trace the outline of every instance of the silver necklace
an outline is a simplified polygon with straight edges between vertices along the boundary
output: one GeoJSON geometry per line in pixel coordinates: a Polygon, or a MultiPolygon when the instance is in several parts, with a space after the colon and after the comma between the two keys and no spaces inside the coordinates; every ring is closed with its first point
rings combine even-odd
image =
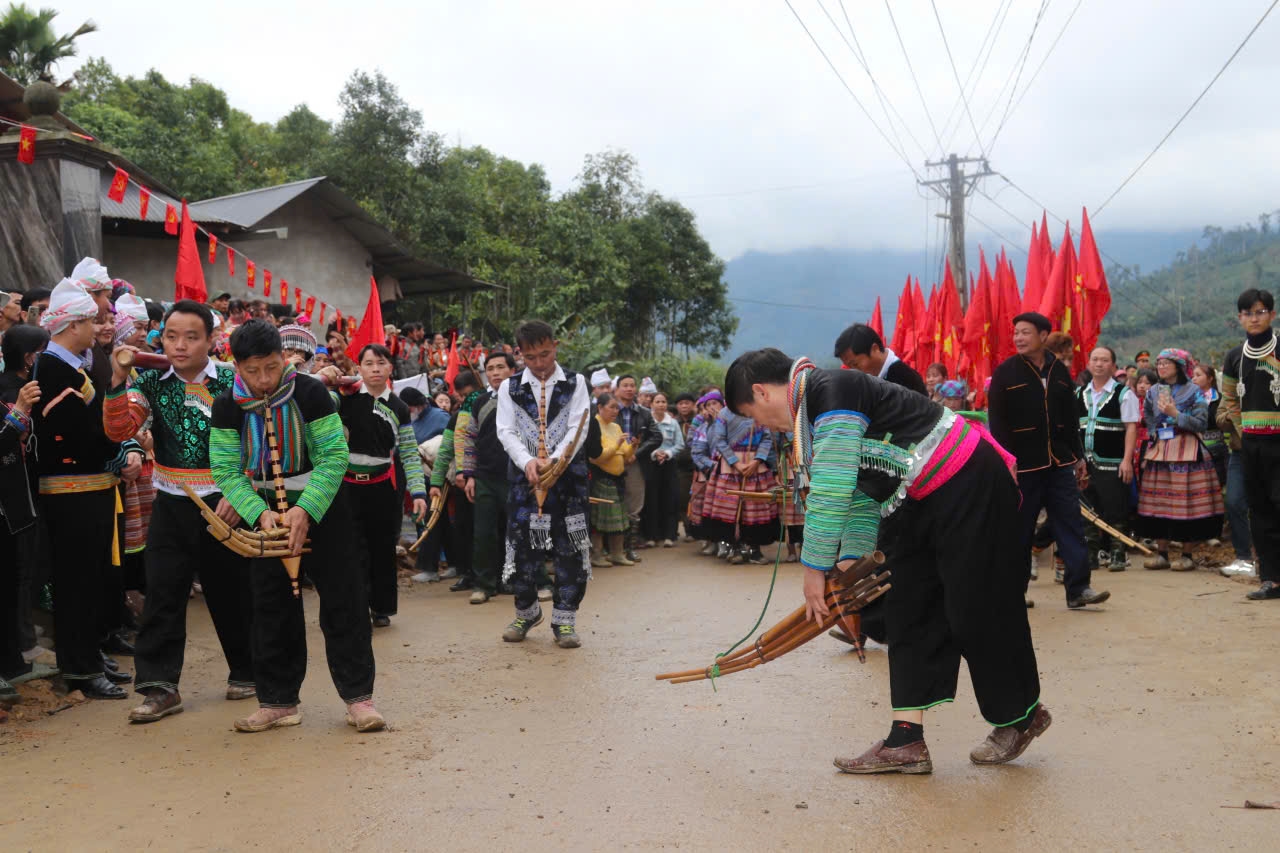
{"type": "Polygon", "coordinates": [[[1243,346],[1243,354],[1247,357],[1256,360],[1260,360],[1269,356],[1275,351],[1277,343],[1277,336],[1273,330],[1268,342],[1260,347],[1255,348],[1250,345],[1246,339],[1243,346]]]}

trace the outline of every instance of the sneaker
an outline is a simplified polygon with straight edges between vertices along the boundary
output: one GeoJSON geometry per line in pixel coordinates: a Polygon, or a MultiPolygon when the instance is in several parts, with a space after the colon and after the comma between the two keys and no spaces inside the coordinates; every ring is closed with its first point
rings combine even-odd
{"type": "Polygon", "coordinates": [[[1240,576],[1249,577],[1255,576],[1255,568],[1253,562],[1248,559],[1236,559],[1235,561],[1219,569],[1220,574],[1226,577],[1240,576]]]}
{"type": "Polygon", "coordinates": [[[438,573],[438,579],[442,581],[457,578],[458,574],[456,567],[449,567],[444,571],[438,573]]]}
{"type": "Polygon", "coordinates": [[[177,714],[183,711],[182,699],[178,691],[155,690],[145,696],[143,703],[129,711],[128,719],[132,723],[146,723],[158,721],[169,715],[177,714]]]}
{"type": "Polygon", "coordinates": [[[1280,585],[1273,581],[1264,581],[1258,589],[1247,594],[1246,598],[1250,600],[1268,600],[1280,598],[1280,585]]]}
{"type": "Polygon", "coordinates": [[[716,556],[717,548],[717,544],[713,541],[707,540],[699,551],[699,555],[704,556],[716,556]]]}
{"type": "Polygon", "coordinates": [[[1182,555],[1170,561],[1169,569],[1176,572],[1190,571],[1194,570],[1196,566],[1194,559],[1187,555],[1182,555]]]}
{"type": "Polygon", "coordinates": [[[642,562],[642,559],[632,550],[627,550],[624,555],[626,559],[635,564],[642,562]]]}
{"type": "Polygon", "coordinates": [[[1095,568],[1106,568],[1110,566],[1111,560],[1111,556],[1109,552],[1102,550],[1096,551],[1095,562],[1095,568]]]}
{"type": "Polygon", "coordinates": [[[472,592],[469,600],[472,605],[485,603],[489,600],[490,596],[488,593],[482,590],[476,590],[472,592]]]}
{"type": "Polygon", "coordinates": [[[1122,572],[1126,570],[1129,561],[1127,553],[1125,549],[1122,545],[1117,545],[1112,550],[1110,554],[1108,563],[1109,571],[1114,572],[1122,572]]]}
{"type": "Polygon", "coordinates": [[[744,556],[749,563],[757,565],[764,565],[769,562],[764,556],[759,548],[755,546],[745,549],[744,556]]]}
{"type": "Polygon", "coordinates": [[[743,564],[747,561],[748,549],[744,547],[739,547],[741,548],[732,549],[732,552],[728,559],[729,564],[734,565],[739,565],[743,564]]]}
{"type": "Polygon", "coordinates": [[[438,577],[433,579],[433,576],[427,572],[419,572],[411,576],[411,581],[415,583],[421,583],[438,582],[438,577]]]}
{"type": "Polygon", "coordinates": [[[554,625],[553,630],[557,646],[564,649],[577,648],[581,646],[580,637],[576,634],[574,625],[554,625]]]}
{"type": "Polygon", "coordinates": [[[1088,605],[1099,604],[1109,599],[1110,595],[1109,591],[1096,592],[1087,586],[1078,597],[1068,600],[1067,605],[1069,609],[1081,609],[1088,605]]]}
{"type": "Polygon", "coordinates": [[[1170,563],[1167,557],[1160,555],[1158,553],[1144,560],[1143,567],[1148,570],[1164,570],[1170,568],[1170,563]]]}
{"type": "Polygon", "coordinates": [[[503,632],[502,639],[506,642],[522,642],[532,628],[542,623],[543,615],[540,609],[537,616],[531,620],[519,617],[515,618],[503,632]]]}
{"type": "Polygon", "coordinates": [[[676,543],[670,539],[665,539],[662,543],[662,547],[667,548],[674,548],[676,543]]]}
{"type": "Polygon", "coordinates": [[[722,541],[717,544],[716,549],[715,556],[720,559],[728,559],[733,552],[733,548],[726,542],[722,541]]]}
{"type": "Polygon", "coordinates": [[[256,697],[256,686],[252,684],[228,684],[225,695],[225,698],[230,701],[237,701],[256,697]]]}
{"type": "Polygon", "coordinates": [[[543,602],[552,600],[553,596],[551,588],[547,587],[537,589],[537,601],[543,602]]]}
{"type": "Polygon", "coordinates": [[[639,546],[640,549],[646,549],[653,548],[657,546],[656,540],[646,540],[641,542],[639,546]]]}
{"type": "Polygon", "coordinates": [[[238,731],[248,733],[265,731],[272,728],[294,726],[299,725],[302,720],[302,714],[296,705],[291,708],[268,708],[262,707],[247,717],[234,720],[233,727],[238,731]]]}
{"type": "Polygon", "coordinates": [[[1030,558],[1030,563],[1029,576],[1031,580],[1038,580],[1038,562],[1036,554],[1034,552],[1030,558]]]}
{"type": "Polygon", "coordinates": [[[374,706],[371,700],[352,703],[347,706],[348,710],[344,720],[348,725],[353,726],[361,733],[385,730],[386,726],[385,720],[374,706]]]}

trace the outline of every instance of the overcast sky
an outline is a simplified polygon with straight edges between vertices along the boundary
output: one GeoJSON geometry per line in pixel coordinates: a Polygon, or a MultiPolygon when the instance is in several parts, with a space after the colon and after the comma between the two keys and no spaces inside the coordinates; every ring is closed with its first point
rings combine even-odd
{"type": "MultiPolygon", "coordinates": [[[[48,0],[63,13],[55,24],[61,32],[92,16],[101,32],[82,38],[81,55],[105,56],[120,74],[141,74],[153,67],[175,82],[197,75],[226,90],[233,105],[270,122],[303,101],[325,118],[337,118],[337,94],[351,70],[380,68],[423,115],[428,128],[513,158],[542,163],[558,192],[570,186],[586,153],[617,146],[637,156],[647,186],[690,205],[715,251],[727,260],[751,248],[776,251],[809,246],[921,248],[935,243],[937,205],[921,198],[912,175],[940,152],[882,0],[844,0],[855,33],[884,96],[925,151],[894,120],[907,160],[895,153],[841,85],[783,0],[517,1],[480,0],[223,2],[182,8],[172,2],[48,0]]],[[[984,37],[997,20],[998,36],[973,89],[970,110],[991,165],[1074,225],[1083,204],[1096,209],[1159,140],[1255,24],[1270,0],[1084,0],[1030,89],[1028,84],[1077,2],[1049,0],[1029,53],[1009,119],[993,147],[990,142],[1008,99],[1008,87],[1042,4],[1039,0],[938,0],[938,9],[961,81],[974,69],[984,37]]],[[[1234,224],[1280,205],[1274,156],[1280,145],[1276,103],[1280,17],[1278,12],[1261,29],[1188,120],[1128,187],[1094,221],[1098,229],[1234,224]]],[[[945,152],[980,153],[962,108],[943,132],[960,92],[928,0],[889,0],[945,152]]],[[[870,80],[814,0],[791,2],[880,127],[890,133],[870,80]]],[[[1028,233],[986,199],[974,197],[972,213],[1012,239],[1023,242],[1028,233]]],[[[1039,217],[1039,209],[995,177],[983,187],[1023,221],[1039,217]]],[[[821,0],[848,38],[839,0],[821,0]]]]}

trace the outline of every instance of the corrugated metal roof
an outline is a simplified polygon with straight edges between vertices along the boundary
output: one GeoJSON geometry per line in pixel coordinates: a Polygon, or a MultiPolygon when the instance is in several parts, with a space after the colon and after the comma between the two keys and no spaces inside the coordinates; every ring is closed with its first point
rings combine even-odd
{"type": "Polygon", "coordinates": [[[189,204],[190,215],[197,221],[210,221],[231,223],[247,229],[251,228],[272,213],[327,179],[323,176],[261,189],[248,191],[189,204]]]}
{"type": "MultiPolygon", "coordinates": [[[[125,219],[142,222],[139,187],[131,183],[127,186],[123,202],[117,202],[107,197],[114,175],[114,171],[103,168],[100,172],[101,213],[102,218],[125,219]]],[[[180,200],[174,200],[159,192],[153,190],[148,207],[146,222],[164,224],[166,202],[170,203],[180,210],[180,200]]],[[[203,225],[207,223],[220,224],[225,220],[195,215],[195,205],[188,204],[193,220],[203,225]]]]}

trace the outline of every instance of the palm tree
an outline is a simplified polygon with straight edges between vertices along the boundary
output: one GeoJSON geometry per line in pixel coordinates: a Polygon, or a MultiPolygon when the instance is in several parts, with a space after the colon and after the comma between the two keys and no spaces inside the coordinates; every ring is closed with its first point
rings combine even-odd
{"type": "MultiPolygon", "coordinates": [[[[76,55],[75,38],[98,30],[91,19],[71,33],[56,37],[51,23],[58,14],[57,10],[46,8],[34,12],[23,3],[11,3],[0,22],[0,69],[23,85],[28,86],[38,81],[53,82],[52,69],[59,61],[76,55]]],[[[72,81],[66,80],[59,88],[67,89],[72,81]]]]}

